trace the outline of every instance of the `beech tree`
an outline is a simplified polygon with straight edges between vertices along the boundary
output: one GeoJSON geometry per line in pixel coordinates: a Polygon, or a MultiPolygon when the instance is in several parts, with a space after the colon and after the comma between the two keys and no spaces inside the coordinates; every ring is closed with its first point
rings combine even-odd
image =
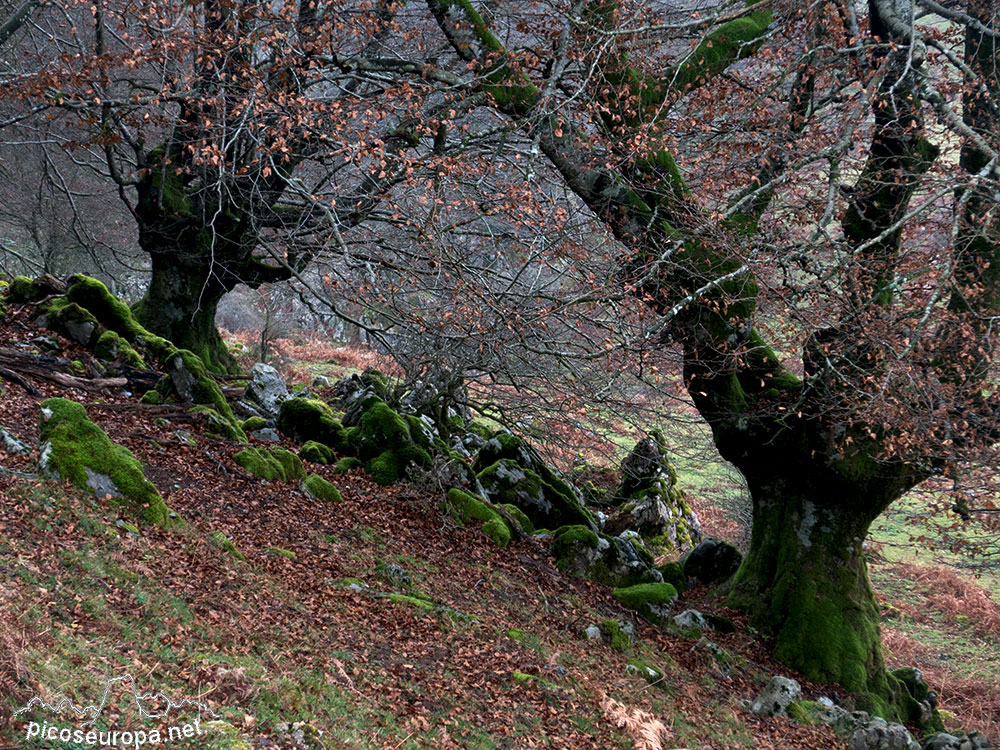
{"type": "Polygon", "coordinates": [[[220,1],[155,3],[139,9],[130,4],[103,0],[94,5],[69,2],[36,10],[36,21],[20,40],[16,65],[7,74],[10,92],[24,102],[18,123],[33,115],[61,120],[74,131],[64,145],[112,180],[135,220],[139,245],[150,258],[152,277],[134,313],[148,329],[196,352],[212,369],[226,369],[231,363],[214,323],[218,301],[239,283],[254,287],[288,279],[307,267],[317,251],[362,222],[391,186],[420,173],[405,153],[425,139],[432,143],[437,108],[458,106],[441,95],[433,75],[390,56],[403,39],[420,46],[419,35],[396,19],[398,7],[387,1],[341,13],[336,6],[312,1],[280,4],[220,1]],[[384,62],[385,73],[369,74],[364,68],[366,54],[384,62]]]}
{"type": "Polygon", "coordinates": [[[617,238],[626,257],[621,283],[658,313],[659,344],[682,348],[684,385],[712,431],[719,452],[743,473],[753,500],[751,548],[729,589],[729,602],[750,611],[753,623],[773,635],[776,655],[814,680],[836,681],[888,716],[904,709],[900,685],[886,670],[879,646],[879,615],[866,570],[863,545],[872,520],[909,489],[931,477],[956,476],[963,466],[988,454],[998,437],[994,346],[1000,287],[998,18],[993,3],[873,0],[860,18],[849,1],[810,6],[766,2],[719,6],[706,16],[636,21],[622,2],[578,2],[535,32],[507,18],[491,20],[466,0],[427,0],[431,11],[457,56],[473,71],[466,85],[489,95],[492,107],[520,125],[571,189],[617,238]],[[727,118],[753,124],[766,138],[763,148],[725,141],[697,163],[702,170],[719,161],[723,168],[693,188],[674,152],[685,150],[676,133],[693,120],[710,135],[693,139],[709,145],[727,118]],[[669,47],[663,37],[672,30],[697,31],[695,45],[669,47]],[[745,106],[744,112],[705,109],[704,101],[720,102],[727,93],[745,106]],[[765,342],[769,329],[785,333],[778,349],[765,342]],[[726,162],[741,148],[754,159],[726,162]]]}

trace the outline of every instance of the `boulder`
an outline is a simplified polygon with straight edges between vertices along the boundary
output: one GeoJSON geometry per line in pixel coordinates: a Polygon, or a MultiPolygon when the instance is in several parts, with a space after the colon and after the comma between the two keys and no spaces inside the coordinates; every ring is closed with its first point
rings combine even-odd
{"type": "Polygon", "coordinates": [[[709,538],[703,541],[681,558],[685,575],[689,578],[694,578],[702,583],[711,584],[726,580],[734,574],[742,561],[742,554],[732,545],[721,540],[709,538]]]}
{"type": "Polygon", "coordinates": [[[41,403],[40,435],[41,447],[40,466],[42,473],[70,481],[75,486],[90,490],[99,497],[109,497],[111,504],[127,508],[132,514],[152,524],[168,525],[170,513],[155,486],[146,480],[141,464],[127,448],[116,444],[95,424],[89,420],[86,410],[81,404],[62,398],[50,398],[41,403]]]}
{"type": "Polygon", "coordinates": [[[786,716],[788,708],[791,704],[798,700],[801,695],[801,686],[796,680],[780,676],[774,676],[769,682],[762,693],[751,703],[750,710],[755,714],[767,716],[786,716]]]}
{"type": "Polygon", "coordinates": [[[275,418],[279,415],[281,403],[289,398],[289,392],[286,384],[276,369],[272,366],[259,362],[253,365],[250,370],[250,381],[246,390],[245,397],[260,407],[265,416],[275,418]]]}
{"type": "Polygon", "coordinates": [[[382,399],[370,395],[360,406],[360,415],[356,425],[350,428],[347,439],[350,448],[364,464],[367,472],[378,483],[384,485],[394,484],[405,475],[407,467],[411,464],[426,468],[433,463],[427,448],[429,444],[423,431],[415,424],[411,427],[411,423],[392,409],[382,399]]]}
{"type": "Polygon", "coordinates": [[[583,505],[580,495],[571,485],[556,475],[526,441],[507,432],[502,432],[487,440],[478,453],[473,468],[486,495],[493,503],[515,505],[525,513],[536,528],[554,529],[566,525],[583,525],[595,530],[597,526],[592,515],[583,505]]]}
{"type": "Polygon", "coordinates": [[[617,535],[628,529],[636,531],[645,538],[655,537],[678,550],[692,548],[701,538],[700,522],[677,485],[676,474],[668,459],[662,434],[655,430],[639,441],[622,463],[620,484],[612,494],[612,504],[618,508],[608,519],[604,530],[610,534],[617,535]]]}
{"type": "Polygon", "coordinates": [[[305,443],[311,440],[320,443],[338,451],[343,451],[347,446],[347,432],[340,421],[334,417],[333,412],[327,404],[319,400],[300,398],[290,398],[280,403],[277,426],[280,431],[297,441],[305,443]]]}
{"type": "Polygon", "coordinates": [[[0,445],[6,453],[28,455],[31,451],[31,447],[21,441],[3,427],[0,427],[0,445]]]}
{"type": "Polygon", "coordinates": [[[558,528],[553,536],[552,551],[558,569],[564,573],[614,587],[626,587],[642,583],[661,583],[662,577],[653,565],[652,555],[630,540],[600,534],[585,526],[577,524],[558,528]]]}
{"type": "Polygon", "coordinates": [[[855,730],[848,739],[848,747],[852,750],[921,750],[920,744],[915,741],[905,726],[894,722],[889,722],[879,717],[874,717],[866,724],[855,730]]]}
{"type": "Polygon", "coordinates": [[[637,612],[651,623],[662,626],[667,623],[670,609],[678,597],[676,589],[671,584],[660,582],[655,582],[614,589],[612,595],[620,604],[637,612]]]}

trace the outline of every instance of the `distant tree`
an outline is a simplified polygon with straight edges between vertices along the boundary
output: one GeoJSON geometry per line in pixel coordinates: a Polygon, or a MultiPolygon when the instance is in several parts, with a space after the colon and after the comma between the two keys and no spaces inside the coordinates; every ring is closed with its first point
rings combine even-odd
{"type": "Polygon", "coordinates": [[[34,112],[87,130],[86,143],[103,153],[102,171],[115,183],[137,225],[139,245],[151,258],[152,280],[134,312],[146,327],[199,354],[212,368],[225,369],[232,364],[213,322],[219,300],[239,283],[254,288],[290,277],[307,266],[317,251],[362,222],[392,186],[417,175],[409,149],[430,153],[437,120],[459,105],[439,90],[452,79],[420,64],[401,62],[396,52],[402,44],[423,44],[393,3],[360,4],[349,13],[326,3],[166,2],[140,8],[130,3],[103,0],[91,6],[53,3],[38,11],[32,33],[19,41],[24,56],[7,75],[9,90],[24,103],[21,119],[34,112]],[[369,62],[389,71],[384,75],[365,72],[369,62]]]}

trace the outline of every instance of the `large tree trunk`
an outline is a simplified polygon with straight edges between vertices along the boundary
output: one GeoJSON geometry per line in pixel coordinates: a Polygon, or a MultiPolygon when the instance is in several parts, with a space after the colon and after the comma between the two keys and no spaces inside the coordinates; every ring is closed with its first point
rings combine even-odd
{"type": "Polygon", "coordinates": [[[892,715],[889,704],[893,697],[880,648],[879,613],[868,576],[863,546],[870,525],[887,503],[883,495],[863,481],[848,481],[825,469],[818,461],[802,463],[787,461],[781,468],[771,465],[771,472],[745,472],[753,502],[753,528],[750,549],[731,584],[729,604],[749,611],[753,625],[773,636],[775,658],[798,669],[810,680],[836,683],[856,694],[862,706],[884,716],[892,715]]]}
{"type": "Polygon", "coordinates": [[[209,258],[203,257],[197,258],[183,248],[176,247],[173,252],[163,248],[152,254],[152,278],[143,298],[135,307],[133,311],[138,321],[151,332],[170,340],[179,348],[188,349],[197,354],[210,369],[217,372],[228,372],[236,365],[214,323],[218,303],[226,292],[212,277],[209,258]]]}

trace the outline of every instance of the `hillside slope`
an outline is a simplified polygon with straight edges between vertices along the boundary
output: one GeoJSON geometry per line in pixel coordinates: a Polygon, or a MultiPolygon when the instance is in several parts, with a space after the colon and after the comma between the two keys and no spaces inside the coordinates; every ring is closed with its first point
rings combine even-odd
{"type": "MultiPolygon", "coordinates": [[[[686,592],[674,611],[692,607],[732,617],[736,633],[709,635],[722,651],[712,650],[699,634],[665,633],[617,604],[607,588],[563,575],[553,567],[546,538],[521,540],[499,549],[479,528],[460,526],[446,508],[442,487],[374,484],[361,470],[342,475],[315,464],[309,467],[338,486],[344,501],[333,504],[309,497],[297,481],[267,481],[251,476],[231,460],[241,444],[207,434],[204,423],[176,408],[145,406],[121,392],[81,392],[33,379],[34,394],[5,382],[0,422],[30,446],[38,446],[39,403],[57,395],[85,403],[91,419],[138,458],[168,506],[188,522],[181,529],[136,528],[120,508],[37,476],[38,455],[0,454],[0,683],[4,741],[25,747],[9,712],[35,695],[65,694],[78,704],[88,701],[110,675],[129,671],[138,682],[173,695],[199,696],[237,732],[209,737],[210,747],[396,748],[451,747],[830,748],[840,744],[829,728],[755,716],[745,708],[772,675],[789,673],[769,660],[765,643],[702,588],[686,592]],[[620,637],[588,638],[586,628],[610,621],[634,627],[634,638],[620,637]]],[[[39,333],[16,320],[3,331],[12,346],[39,333]]],[[[845,698],[835,688],[802,683],[806,697],[845,698]]],[[[74,345],[63,340],[65,356],[74,356],[74,345]]]]}

